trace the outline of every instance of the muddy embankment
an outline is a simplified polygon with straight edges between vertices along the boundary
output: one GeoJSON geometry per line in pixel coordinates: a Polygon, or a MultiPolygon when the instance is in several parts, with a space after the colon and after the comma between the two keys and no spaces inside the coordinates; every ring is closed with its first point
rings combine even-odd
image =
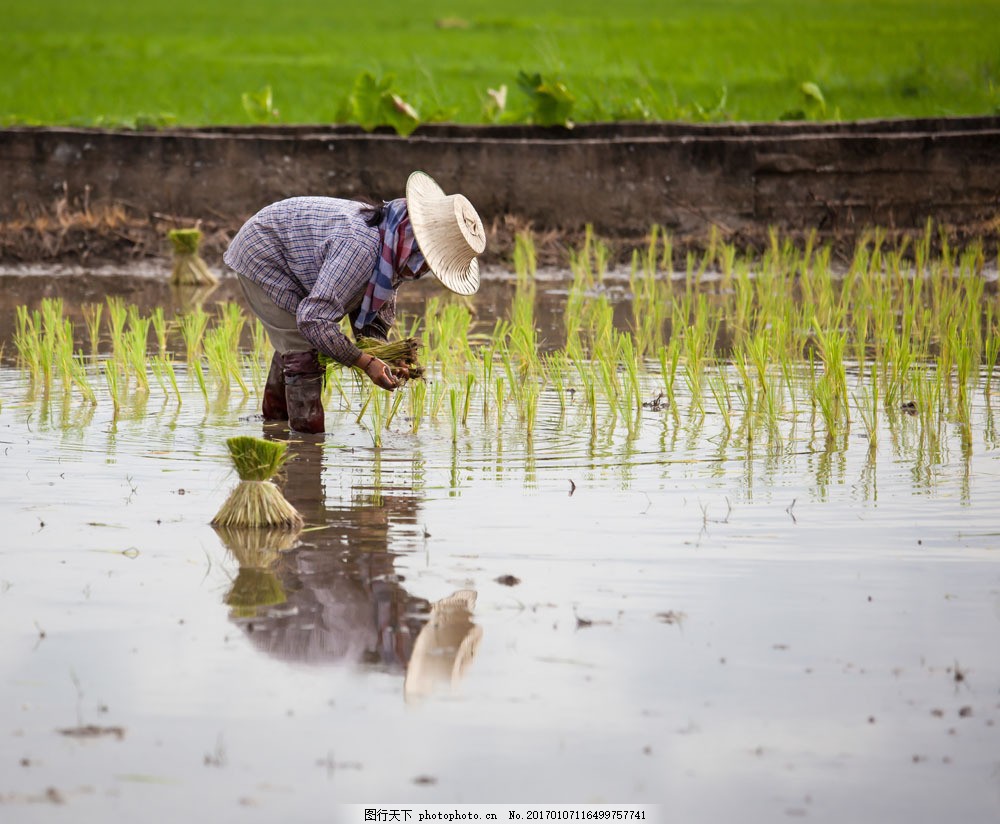
{"type": "Polygon", "coordinates": [[[589,224],[622,258],[645,243],[649,228],[657,223],[672,232],[677,253],[702,247],[711,235],[747,247],[763,244],[771,227],[796,239],[815,232],[847,250],[865,229],[876,225],[896,234],[920,234],[930,218],[954,240],[996,235],[1000,222],[1000,117],[813,124],[596,124],[567,130],[526,127],[425,126],[407,138],[349,127],[228,128],[137,132],[25,127],[0,130],[0,263],[45,262],[91,265],[167,255],[166,230],[197,224],[205,231],[204,257],[219,266],[225,243],[246,217],[268,202],[293,195],[318,194],[377,200],[400,196],[408,172],[422,168],[449,190],[466,193],[483,216],[491,234],[486,263],[508,258],[516,231],[531,228],[543,263],[560,263],[589,224]]]}

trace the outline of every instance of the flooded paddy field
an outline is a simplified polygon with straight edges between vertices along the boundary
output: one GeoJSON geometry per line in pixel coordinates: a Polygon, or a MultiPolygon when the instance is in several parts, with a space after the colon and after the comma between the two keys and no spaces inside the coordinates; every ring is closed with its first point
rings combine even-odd
{"type": "MultiPolygon", "coordinates": [[[[622,272],[583,284],[577,272],[492,273],[470,305],[446,302],[430,282],[400,293],[401,326],[423,338],[427,378],[385,396],[344,373],[330,374],[326,436],[301,436],[260,420],[257,392],[269,354],[246,320],[234,374],[188,347],[172,321],[161,350],[149,326],[146,388],[115,345],[106,305],[92,354],[85,307],[118,296],[147,316],[160,306],[169,322],[202,306],[213,324],[240,296],[229,279],[210,294],[178,295],[151,275],[3,275],[2,286],[0,619],[5,653],[0,664],[0,816],[6,821],[336,820],[336,804],[659,803],[662,820],[987,821],[1000,817],[1000,453],[996,429],[995,290],[964,287],[983,335],[948,352],[939,329],[919,345],[880,352],[878,311],[825,323],[826,297],[803,290],[819,319],[806,356],[785,357],[780,322],[738,316],[744,282],[695,284],[682,276],[655,300],[676,310],[660,320],[669,334],[635,328],[654,303],[634,309],[644,284],[622,272]],[[236,480],[224,441],[239,433],[286,440],[291,457],[279,485],[307,523],[299,533],[238,534],[209,526],[236,480]],[[17,308],[59,296],[81,357],[71,379],[19,362],[17,308]],[[722,324],[699,332],[699,303],[724,305],[722,324]],[[865,342],[846,334],[840,355],[829,329],[862,329],[865,342]]],[[[963,308],[944,291],[929,300],[933,318],[963,308]]]]}

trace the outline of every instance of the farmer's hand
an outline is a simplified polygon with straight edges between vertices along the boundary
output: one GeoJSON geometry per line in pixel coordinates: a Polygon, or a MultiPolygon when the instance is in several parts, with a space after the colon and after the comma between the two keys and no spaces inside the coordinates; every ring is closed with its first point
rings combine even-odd
{"type": "Polygon", "coordinates": [[[411,376],[409,367],[405,364],[395,364],[390,366],[390,370],[393,376],[398,380],[408,380],[411,376]]]}
{"type": "Polygon", "coordinates": [[[397,387],[397,381],[393,376],[389,366],[383,361],[367,353],[363,353],[359,359],[356,365],[360,366],[377,386],[390,391],[397,387]]]}

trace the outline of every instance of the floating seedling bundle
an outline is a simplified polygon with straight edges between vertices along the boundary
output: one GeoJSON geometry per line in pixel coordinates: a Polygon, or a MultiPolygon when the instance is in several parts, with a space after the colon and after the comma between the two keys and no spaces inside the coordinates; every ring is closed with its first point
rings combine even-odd
{"type": "Polygon", "coordinates": [[[259,528],[269,527],[296,530],[303,525],[302,517],[271,480],[285,462],[287,445],[282,442],[270,441],[250,436],[236,436],[228,439],[226,443],[241,481],[227,499],[211,523],[218,527],[259,528]]]}
{"type": "Polygon", "coordinates": [[[202,237],[201,231],[197,229],[176,229],[167,233],[173,247],[174,255],[174,263],[170,282],[177,285],[188,285],[201,286],[218,284],[218,280],[210,271],[199,253],[199,249],[202,237]]]}

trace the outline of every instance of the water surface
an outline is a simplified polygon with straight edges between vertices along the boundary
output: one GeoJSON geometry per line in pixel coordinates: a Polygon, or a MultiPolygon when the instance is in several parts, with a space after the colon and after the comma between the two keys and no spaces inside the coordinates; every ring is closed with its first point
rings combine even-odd
{"type": "MultiPolygon", "coordinates": [[[[884,421],[876,451],[857,427],[830,447],[804,410],[783,415],[776,432],[749,442],[726,432],[719,414],[647,408],[632,436],[621,423],[592,439],[578,394],[562,410],[554,389],[543,389],[532,438],[512,410],[499,426],[476,405],[454,442],[447,413],[425,419],[416,434],[402,411],[376,450],[354,399],[329,403],[325,438],[304,438],[258,420],[256,399],[234,391],[208,402],[181,369],[182,402],[153,388],[114,413],[105,396],[91,409],[74,397],[31,395],[27,376],[10,362],[11,307],[3,307],[7,356],[0,372],[0,512],[0,625],[5,653],[0,664],[0,803],[4,820],[260,820],[329,821],[336,803],[657,803],[665,820],[992,820],[1000,816],[1000,521],[1000,456],[992,423],[996,398],[975,394],[971,449],[949,425],[929,445],[906,416],[884,421]],[[218,533],[208,524],[235,483],[223,443],[233,433],[285,438],[293,455],[281,487],[306,518],[308,528],[286,545],[218,533]]],[[[555,276],[539,288],[538,315],[542,337],[557,340],[565,287],[555,276]]],[[[133,301],[169,306],[168,290],[146,277],[106,282],[133,301]]],[[[500,279],[475,300],[483,324],[506,309],[512,283],[500,279]]],[[[29,303],[56,281],[6,277],[4,292],[29,303]]],[[[652,369],[643,386],[651,399],[658,388],[652,369]]]]}

